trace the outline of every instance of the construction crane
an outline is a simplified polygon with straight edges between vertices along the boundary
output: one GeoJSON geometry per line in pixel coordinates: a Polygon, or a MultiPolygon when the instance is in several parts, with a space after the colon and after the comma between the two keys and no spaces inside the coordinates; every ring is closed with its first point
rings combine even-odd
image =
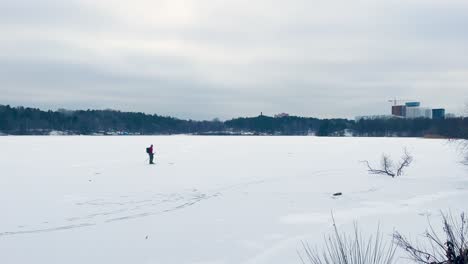
{"type": "Polygon", "coordinates": [[[415,100],[403,99],[397,99],[395,98],[387,101],[393,103],[394,106],[396,106],[398,102],[408,102],[413,101],[415,100]]]}

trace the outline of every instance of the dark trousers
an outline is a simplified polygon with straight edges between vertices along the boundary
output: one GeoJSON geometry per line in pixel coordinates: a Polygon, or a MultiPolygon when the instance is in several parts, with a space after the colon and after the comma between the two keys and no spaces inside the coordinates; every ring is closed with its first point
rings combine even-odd
{"type": "Polygon", "coordinates": [[[154,159],[154,155],[155,154],[151,153],[149,155],[149,164],[154,164],[153,159],[154,159]]]}

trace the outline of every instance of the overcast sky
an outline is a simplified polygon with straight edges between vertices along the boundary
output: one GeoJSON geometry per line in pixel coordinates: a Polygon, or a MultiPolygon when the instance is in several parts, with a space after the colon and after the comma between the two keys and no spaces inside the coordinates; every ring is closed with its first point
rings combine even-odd
{"type": "Polygon", "coordinates": [[[416,100],[429,107],[444,107],[450,112],[460,113],[468,99],[468,0],[200,0],[0,0],[0,104],[22,105],[48,109],[67,108],[72,109],[105,108],[152,113],[195,119],[229,118],[241,116],[255,116],[261,112],[271,115],[281,112],[304,116],[352,118],[359,115],[388,114],[391,104],[386,101],[392,98],[416,100]]]}

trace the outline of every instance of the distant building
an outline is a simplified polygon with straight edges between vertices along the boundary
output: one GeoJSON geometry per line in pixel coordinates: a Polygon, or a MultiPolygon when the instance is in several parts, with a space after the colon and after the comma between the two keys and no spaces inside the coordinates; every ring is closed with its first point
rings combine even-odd
{"type": "Polygon", "coordinates": [[[408,102],[404,105],[407,107],[420,107],[420,102],[408,102]]]}
{"type": "Polygon", "coordinates": [[[435,119],[445,119],[445,109],[439,108],[441,109],[432,109],[432,118],[435,119]]]}
{"type": "Polygon", "coordinates": [[[401,117],[405,117],[406,115],[406,107],[402,105],[396,105],[392,106],[392,115],[401,117]]]}
{"type": "Polygon", "coordinates": [[[441,119],[445,118],[445,109],[440,108],[438,109],[434,109],[422,107],[420,102],[408,102],[403,105],[392,105],[392,115],[396,117],[413,118],[428,118],[441,119]]]}
{"type": "Polygon", "coordinates": [[[406,107],[406,118],[432,118],[432,109],[428,108],[418,107],[406,107]]]}
{"type": "Polygon", "coordinates": [[[286,113],[280,113],[278,114],[277,114],[273,117],[278,118],[287,117],[290,115],[286,113]]]}

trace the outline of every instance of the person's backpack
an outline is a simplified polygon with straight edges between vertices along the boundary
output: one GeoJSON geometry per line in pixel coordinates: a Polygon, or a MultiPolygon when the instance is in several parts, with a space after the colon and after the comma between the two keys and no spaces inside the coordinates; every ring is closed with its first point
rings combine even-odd
{"type": "Polygon", "coordinates": [[[146,153],[149,154],[150,154],[150,147],[147,147],[146,149],[146,153]]]}

